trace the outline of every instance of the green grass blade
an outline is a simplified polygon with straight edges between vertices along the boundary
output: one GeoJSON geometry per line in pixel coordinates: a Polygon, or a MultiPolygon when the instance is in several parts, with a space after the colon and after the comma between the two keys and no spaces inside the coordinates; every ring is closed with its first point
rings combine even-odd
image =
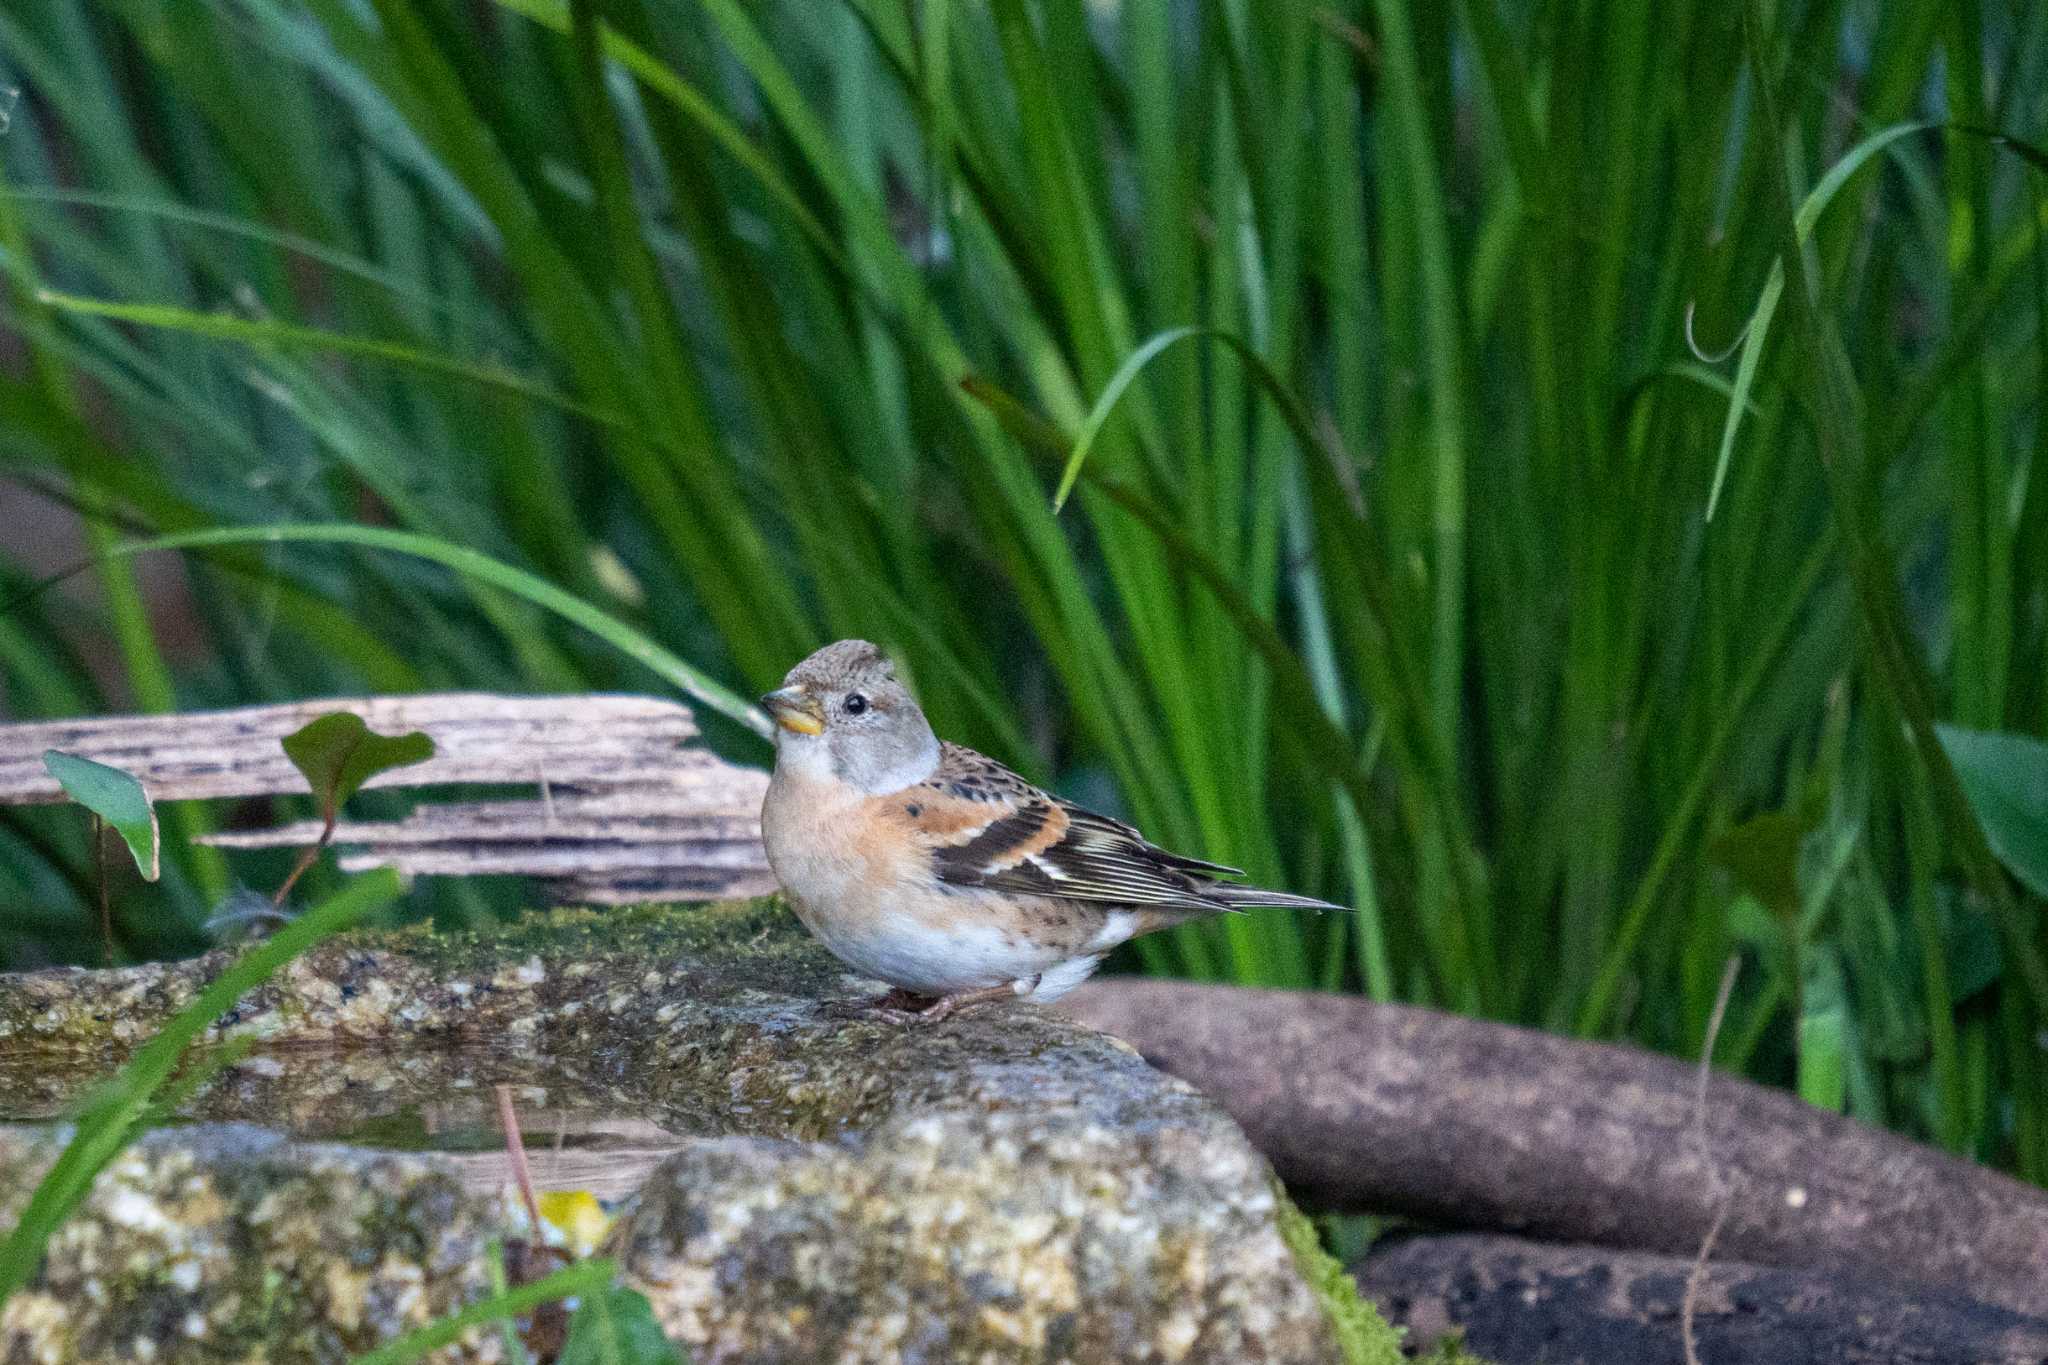
{"type": "Polygon", "coordinates": [[[458,1341],[466,1332],[516,1316],[561,1299],[586,1297],[604,1292],[617,1274],[615,1263],[605,1258],[590,1258],[541,1278],[496,1294],[384,1346],[354,1357],[350,1365],[408,1365],[458,1341]]]}
{"type": "MultiPolygon", "coordinates": [[[[1815,396],[1821,465],[1826,471],[1877,672],[1903,711],[1940,812],[1972,882],[1993,904],[2020,980],[2036,1002],[2048,1001],[2048,966],[2037,943],[2035,926],[2023,919],[1935,730],[1931,681],[1916,642],[1906,628],[1890,557],[1879,534],[1867,522],[1863,494],[1855,482],[1864,466],[1854,387],[1839,340],[1820,311],[1797,241],[1796,218],[1785,177],[1774,167],[1770,175],[1793,310],[1815,396]]],[[[1763,52],[1763,23],[1759,0],[1745,0],[1746,32],[1767,134],[1777,146],[1783,137],[1772,76],[1763,52]]]]}
{"type": "MultiPolygon", "coordinates": [[[[1756,306],[1739,335],[1740,353],[1707,501],[1705,519],[1713,520],[1732,459],[1733,449],[1784,286],[1784,267],[1782,259],[1774,263],[1756,306]]],[[[1837,161],[1802,201],[1797,215],[1797,237],[1804,244],[1834,197],[1867,163],[1899,139],[1937,126],[1928,123],[1904,123],[1883,130],[1864,139],[1837,161]]]]}
{"type": "Polygon", "coordinates": [[[240,343],[258,348],[271,347],[318,350],[359,356],[407,366],[424,372],[498,389],[604,425],[624,425],[623,417],[585,405],[544,385],[493,365],[465,361],[403,343],[348,335],[270,320],[245,319],[163,305],[125,303],[43,291],[38,300],[57,310],[240,343]]]}
{"type": "MultiPolygon", "coordinates": [[[[772,724],[752,703],[624,622],[534,575],[468,548],[414,533],[351,525],[277,525],[253,528],[220,528],[194,531],[116,544],[107,553],[125,558],[154,551],[242,545],[296,543],[348,544],[395,552],[441,564],[464,577],[510,593],[587,630],[708,707],[746,726],[764,739],[772,737],[772,724]]],[[[41,585],[44,589],[58,580],[50,578],[41,585]]]]}
{"type": "Polygon", "coordinates": [[[1062,510],[1101,431],[1128,388],[1153,360],[1181,341],[1211,333],[1210,329],[1184,326],[1165,330],[1149,338],[1121,362],[1107,382],[1079,428],[1052,500],[1054,513],[1062,510]]]}

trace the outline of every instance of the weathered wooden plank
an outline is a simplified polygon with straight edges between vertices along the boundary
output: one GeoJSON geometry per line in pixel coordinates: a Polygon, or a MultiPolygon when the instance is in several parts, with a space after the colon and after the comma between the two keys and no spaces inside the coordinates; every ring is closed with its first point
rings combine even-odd
{"type": "MultiPolygon", "coordinates": [[[[333,836],[336,844],[375,844],[388,847],[458,844],[524,843],[543,838],[560,846],[670,843],[758,845],[759,837],[758,809],[684,818],[622,816],[607,820],[549,818],[543,801],[507,803],[484,819],[473,819],[465,806],[424,807],[403,820],[386,822],[341,822],[333,836]]],[[[230,848],[301,847],[318,839],[322,825],[316,821],[305,821],[275,828],[221,832],[207,837],[204,843],[230,848]]]]}
{"type": "Polygon", "coordinates": [[[426,763],[373,777],[369,787],[406,787],[467,783],[536,783],[605,787],[670,780],[667,775],[703,766],[735,771],[705,751],[683,747],[699,733],[688,709],[668,700],[628,696],[519,697],[484,693],[448,693],[412,696],[327,699],[172,716],[114,716],[0,726],[0,804],[45,803],[63,800],[61,789],[43,767],[42,754],[52,747],[123,768],[137,776],[158,800],[251,796],[307,791],[277,741],[320,715],[346,710],[360,715],[374,732],[390,734],[422,729],[436,741],[437,755],[426,763]]]}
{"type": "Polygon", "coordinates": [[[736,841],[697,841],[670,843],[583,843],[556,845],[543,842],[504,844],[455,842],[427,845],[388,845],[374,841],[343,849],[337,861],[345,872],[389,865],[406,872],[440,875],[527,875],[545,877],[583,877],[627,871],[663,871],[668,869],[735,872],[766,870],[759,845],[736,841]]]}
{"type": "MultiPolygon", "coordinates": [[[[0,726],[0,804],[56,801],[63,793],[43,768],[42,753],[56,747],[134,772],[158,801],[306,793],[278,741],[316,716],[347,709],[380,733],[425,730],[437,743],[433,760],[373,777],[372,787],[421,788],[482,784],[537,787],[534,798],[426,803],[396,821],[343,821],[332,840],[344,871],[389,865],[408,875],[523,875],[539,879],[556,901],[612,904],[651,899],[705,899],[761,894],[775,887],[759,839],[759,809],[768,778],[761,771],[732,765],[689,743],[698,733],[689,709],[673,701],[629,696],[517,697],[462,692],[421,696],[333,699],[175,716],[124,716],[0,726]]],[[[235,850],[306,846],[320,837],[318,822],[300,821],[279,828],[221,831],[206,842],[235,850]]]]}

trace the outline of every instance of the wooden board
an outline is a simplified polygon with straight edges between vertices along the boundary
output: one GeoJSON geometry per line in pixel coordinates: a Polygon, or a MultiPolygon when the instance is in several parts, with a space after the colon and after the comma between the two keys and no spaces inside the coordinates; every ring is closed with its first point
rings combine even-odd
{"type": "MultiPolygon", "coordinates": [[[[408,875],[518,874],[537,878],[557,903],[616,904],[647,900],[715,899],[760,894],[775,888],[759,840],[759,809],[768,778],[761,771],[730,764],[700,746],[692,713],[680,703],[648,697],[598,695],[529,697],[476,692],[330,699],[167,716],[116,716],[0,726],[0,804],[37,804],[64,799],[41,759],[52,748],[123,768],[138,777],[156,801],[307,794],[307,786],[278,741],[320,714],[351,710],[379,734],[424,730],[437,744],[433,760],[371,778],[369,788],[531,787],[532,799],[428,800],[398,821],[343,821],[333,840],[344,871],[389,865],[408,875]]],[[[206,841],[230,849],[305,845],[318,837],[318,824],[302,821],[282,828],[224,831],[206,841]]]]}

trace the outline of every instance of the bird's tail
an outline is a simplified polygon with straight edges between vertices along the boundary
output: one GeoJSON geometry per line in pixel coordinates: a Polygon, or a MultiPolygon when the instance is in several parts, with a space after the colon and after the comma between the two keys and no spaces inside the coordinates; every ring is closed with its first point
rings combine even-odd
{"type": "Polygon", "coordinates": [[[1266,908],[1303,909],[1324,912],[1349,913],[1352,908],[1310,897],[1249,886],[1226,884],[1206,885],[1201,892],[1204,898],[1219,902],[1231,910],[1266,908]]]}

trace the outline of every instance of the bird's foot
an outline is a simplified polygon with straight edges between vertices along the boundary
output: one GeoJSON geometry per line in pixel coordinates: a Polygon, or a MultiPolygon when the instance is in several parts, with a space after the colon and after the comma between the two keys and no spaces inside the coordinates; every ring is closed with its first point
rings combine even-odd
{"type": "Polygon", "coordinates": [[[858,1020],[878,1020],[897,1023],[908,1023],[919,1019],[925,1010],[934,1006],[933,999],[898,987],[880,995],[860,999],[824,1002],[820,1007],[820,1013],[831,1018],[858,1020]]]}
{"type": "Polygon", "coordinates": [[[820,1006],[820,1012],[828,1017],[906,1023],[936,1024],[963,1010],[977,1005],[1014,999],[1029,994],[1038,985],[1038,977],[1034,977],[1001,985],[952,993],[935,999],[897,987],[879,996],[856,1000],[827,1002],[820,1006]]]}
{"type": "Polygon", "coordinates": [[[996,986],[955,993],[942,997],[917,1013],[918,1022],[931,1024],[940,1022],[961,1010],[980,1004],[1011,1000],[1028,994],[1037,986],[1039,977],[1027,979],[996,986]]]}

